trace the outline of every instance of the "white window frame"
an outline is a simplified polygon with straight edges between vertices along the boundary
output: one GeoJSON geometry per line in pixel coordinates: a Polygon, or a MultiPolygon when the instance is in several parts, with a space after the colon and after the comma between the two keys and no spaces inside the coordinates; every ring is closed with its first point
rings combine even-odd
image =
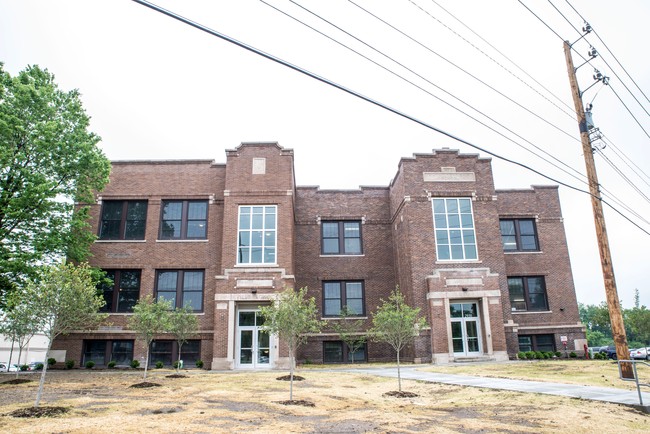
{"type": "Polygon", "coordinates": [[[263,204],[256,204],[254,205],[240,205],[238,209],[238,220],[236,260],[237,265],[277,265],[278,251],[277,241],[278,223],[278,209],[277,205],[263,204]],[[251,262],[252,253],[251,250],[251,246],[249,243],[248,261],[240,261],[240,247],[239,243],[242,232],[249,232],[249,240],[252,240],[252,235],[253,231],[262,231],[262,262],[251,262]],[[257,229],[252,227],[252,221],[249,229],[241,229],[241,220],[242,208],[250,208],[252,217],[252,209],[256,207],[263,207],[262,221],[263,227],[257,229]],[[273,230],[274,237],[273,242],[274,256],[275,260],[272,262],[264,262],[264,249],[271,247],[266,247],[264,233],[273,230]],[[272,230],[265,227],[266,221],[266,207],[272,207],[275,211],[275,226],[272,230]]]}
{"type": "Polygon", "coordinates": [[[468,197],[431,197],[431,204],[434,232],[434,238],[436,246],[436,253],[437,261],[448,262],[469,261],[474,262],[479,260],[478,253],[478,247],[476,229],[473,208],[472,198],[468,197]],[[471,220],[474,243],[466,243],[462,231],[467,229],[463,229],[462,222],[462,217],[459,221],[459,226],[449,227],[450,215],[447,208],[447,200],[455,200],[460,210],[460,200],[468,200],[470,205],[471,220]],[[462,234],[460,238],[463,256],[462,258],[452,258],[451,246],[456,244],[451,244],[451,230],[460,230],[462,234]],[[445,204],[445,221],[446,227],[442,228],[436,227],[436,214],[434,205],[436,200],[443,200],[445,204]],[[438,231],[445,231],[447,236],[448,245],[450,249],[449,254],[450,258],[441,258],[440,251],[440,246],[438,242],[438,231]],[[475,257],[467,258],[466,246],[473,245],[476,253],[475,257]]]}

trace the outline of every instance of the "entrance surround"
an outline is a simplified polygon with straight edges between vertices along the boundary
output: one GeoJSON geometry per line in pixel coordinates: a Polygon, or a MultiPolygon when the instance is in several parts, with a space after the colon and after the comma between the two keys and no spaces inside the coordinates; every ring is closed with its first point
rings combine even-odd
{"type": "Polygon", "coordinates": [[[438,269],[426,278],[428,291],[427,296],[431,328],[436,331],[431,335],[432,360],[434,364],[442,364],[460,360],[467,357],[459,354],[454,354],[452,335],[452,322],[450,312],[450,303],[476,303],[480,322],[480,354],[471,358],[484,358],[494,360],[508,360],[505,335],[503,327],[503,315],[501,303],[501,292],[499,288],[499,274],[491,273],[488,268],[457,268],[455,269],[438,269]]]}

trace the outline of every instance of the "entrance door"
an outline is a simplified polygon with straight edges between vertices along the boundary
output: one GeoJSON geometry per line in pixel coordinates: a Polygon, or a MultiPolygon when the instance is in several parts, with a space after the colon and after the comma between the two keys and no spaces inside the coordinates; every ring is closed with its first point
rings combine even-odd
{"type": "Polygon", "coordinates": [[[252,309],[238,310],[237,327],[237,343],[236,350],[237,366],[240,368],[266,368],[270,367],[270,339],[269,334],[263,326],[263,319],[258,310],[252,309]]]}
{"type": "Polygon", "coordinates": [[[450,311],[453,349],[454,355],[459,356],[476,356],[481,354],[480,323],[478,311],[478,306],[476,302],[465,302],[461,303],[450,303],[450,311]]]}

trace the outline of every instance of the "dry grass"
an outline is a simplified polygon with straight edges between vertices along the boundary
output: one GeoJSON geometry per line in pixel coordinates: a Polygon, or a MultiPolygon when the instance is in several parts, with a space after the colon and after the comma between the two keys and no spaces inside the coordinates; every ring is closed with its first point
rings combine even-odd
{"type": "Polygon", "coordinates": [[[15,433],[46,433],[181,432],[209,433],[220,432],[374,432],[553,433],[561,430],[577,433],[610,432],[650,432],[650,416],[622,406],[544,395],[528,394],[410,381],[404,381],[404,389],[419,394],[414,398],[394,398],[382,396],[387,392],[396,389],[396,380],[365,375],[308,370],[299,371],[306,380],[294,383],[294,398],[314,402],[315,407],[285,406],[278,402],[288,399],[288,382],[276,380],[279,372],[215,373],[200,371],[187,371],[188,378],[164,378],[169,372],[155,370],[148,380],[163,385],[155,388],[137,389],[128,387],[142,380],[135,372],[97,371],[74,370],[49,373],[42,405],[66,406],[71,410],[67,414],[54,418],[25,419],[8,416],[11,411],[32,405],[38,382],[16,385],[1,385],[0,432],[15,433]]]}
{"type": "MultiPolygon", "coordinates": [[[[590,360],[535,360],[531,361],[517,361],[501,363],[461,364],[438,366],[428,366],[421,369],[430,372],[437,372],[453,374],[462,374],[486,377],[519,379],[582,385],[619,388],[629,390],[636,390],[635,384],[631,382],[625,382],[619,379],[618,367],[616,361],[590,360]]],[[[650,381],[650,369],[646,366],[638,365],[639,379],[650,381]]]]}

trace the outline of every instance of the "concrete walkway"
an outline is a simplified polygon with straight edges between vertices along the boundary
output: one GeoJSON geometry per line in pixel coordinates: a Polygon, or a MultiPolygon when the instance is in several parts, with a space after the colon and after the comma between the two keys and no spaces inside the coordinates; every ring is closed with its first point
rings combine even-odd
{"type": "MultiPolygon", "coordinates": [[[[642,392],[643,406],[639,406],[639,397],[636,390],[632,391],[612,388],[523,380],[484,377],[428,372],[420,370],[416,367],[402,367],[401,372],[402,379],[418,380],[437,383],[515,391],[529,393],[540,393],[621,404],[635,407],[650,414],[650,392],[642,392]]],[[[347,372],[397,378],[397,368],[392,368],[375,368],[343,369],[347,372]]]]}

